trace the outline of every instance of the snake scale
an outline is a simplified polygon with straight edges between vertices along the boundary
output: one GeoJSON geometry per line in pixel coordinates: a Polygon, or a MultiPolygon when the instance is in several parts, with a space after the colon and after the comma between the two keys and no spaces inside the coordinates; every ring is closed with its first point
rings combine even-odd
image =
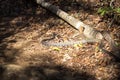
{"type": "Polygon", "coordinates": [[[55,38],[57,34],[55,33],[53,33],[51,38],[48,38],[41,41],[42,44],[46,46],[55,46],[60,47],[67,46],[71,46],[75,44],[88,43],[99,42],[99,40],[97,39],[84,39],[77,41],[72,41],[58,42],[51,42],[54,38],[55,40],[55,38]]]}
{"type": "Polygon", "coordinates": [[[92,32],[89,34],[93,36],[93,37],[81,40],[77,41],[72,41],[58,42],[59,43],[55,42],[49,42],[54,39],[55,39],[55,38],[57,34],[55,33],[53,33],[51,38],[48,38],[41,41],[42,44],[46,46],[68,46],[76,44],[85,43],[90,43],[97,42],[101,42],[104,38],[104,40],[108,41],[109,44],[111,48],[116,48],[114,41],[108,33],[104,31],[105,32],[101,32],[96,31],[92,32]],[[98,38],[99,34],[100,32],[103,36],[103,38],[101,39],[98,38]],[[96,37],[97,37],[97,38],[96,39],[96,37]]]}

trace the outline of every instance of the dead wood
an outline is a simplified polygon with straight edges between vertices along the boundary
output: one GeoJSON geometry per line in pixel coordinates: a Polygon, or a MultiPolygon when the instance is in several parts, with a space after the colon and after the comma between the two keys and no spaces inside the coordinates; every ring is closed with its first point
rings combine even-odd
{"type": "Polygon", "coordinates": [[[44,2],[44,0],[36,0],[37,2],[37,4],[39,4],[43,7],[47,9],[55,14],[65,21],[67,22],[75,28],[80,31],[82,31],[80,30],[84,28],[83,33],[87,38],[92,38],[90,39],[94,38],[92,39],[97,38],[102,39],[103,38],[102,34],[98,31],[94,29],[88,25],[85,24],[81,21],[71,16],[67,13],[60,9],[58,7],[47,2],[44,2]]]}
{"type": "MultiPolygon", "coordinates": [[[[108,39],[107,37],[107,40],[109,43],[111,47],[115,49],[117,47],[113,46],[116,44],[113,44],[114,41],[107,32],[104,34],[102,32],[95,29],[90,26],[85,24],[81,21],[71,16],[67,13],[60,9],[58,9],[60,8],[56,6],[49,3],[50,2],[46,2],[43,0],[36,0],[37,4],[39,4],[43,7],[47,9],[58,16],[62,19],[67,22],[75,28],[81,32],[81,28],[82,30],[83,36],[84,34],[86,38],[91,39],[96,39],[101,40],[106,39],[106,35],[105,37],[106,33],[109,37],[108,39]]],[[[114,54],[118,56],[120,56],[116,54],[116,53],[112,53],[114,54]]]]}

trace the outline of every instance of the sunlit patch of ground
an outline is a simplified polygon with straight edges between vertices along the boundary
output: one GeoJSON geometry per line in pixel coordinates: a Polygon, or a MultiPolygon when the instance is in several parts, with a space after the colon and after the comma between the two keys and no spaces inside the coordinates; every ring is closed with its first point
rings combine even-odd
{"type": "MultiPolygon", "coordinates": [[[[0,76],[2,80],[117,80],[120,74],[119,62],[115,62],[113,58],[107,54],[106,54],[102,52],[98,49],[98,45],[95,43],[90,44],[86,43],[86,44],[75,45],[63,47],[48,47],[41,44],[41,41],[47,36],[48,36],[54,32],[58,34],[59,36],[54,40],[52,40],[57,42],[61,40],[62,41],[70,39],[73,39],[75,35],[79,33],[78,31],[73,28],[65,22],[61,20],[52,14],[48,13],[44,14],[46,12],[42,8],[40,12],[39,11],[39,9],[35,9],[38,10],[38,11],[37,15],[32,15],[28,17],[22,16],[14,19],[13,17],[8,17],[4,22],[4,16],[2,19],[0,23],[0,25],[4,28],[0,28],[1,30],[0,35],[2,36],[0,40],[0,76]],[[7,33],[8,32],[12,33],[9,35],[3,33],[7,33]],[[16,23],[20,22],[21,21],[20,25],[16,23]],[[43,10],[43,13],[41,12],[43,10]],[[38,16],[39,13],[39,17],[38,16]]],[[[104,30],[106,25],[106,23],[102,22],[98,23],[100,19],[99,16],[94,15],[90,15],[84,11],[84,13],[80,12],[80,14],[78,18],[85,15],[86,14],[88,16],[86,20],[84,20],[85,23],[91,25],[96,26],[95,28],[99,30],[99,29],[104,30]],[[103,27],[100,26],[102,25],[103,27]]],[[[73,40],[81,39],[82,35],[75,37],[75,39],[73,40]]],[[[119,33],[119,29],[115,30],[113,33],[119,33]]],[[[117,41],[119,42],[118,35],[118,34],[116,36],[117,41]]],[[[72,14],[76,13],[73,11],[74,12],[69,12],[72,14]]],[[[78,14],[74,15],[77,16],[78,14]]]]}

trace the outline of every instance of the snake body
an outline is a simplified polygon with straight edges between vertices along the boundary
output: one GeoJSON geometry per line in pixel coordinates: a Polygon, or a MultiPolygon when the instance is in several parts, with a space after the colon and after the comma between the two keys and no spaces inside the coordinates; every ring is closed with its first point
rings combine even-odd
{"type": "Polygon", "coordinates": [[[56,42],[50,42],[46,39],[45,41],[42,41],[42,44],[46,46],[59,46],[57,47],[61,46],[59,47],[64,46],[68,46],[76,44],[89,43],[97,42],[99,41],[95,39],[93,40],[92,40],[88,39],[90,40],[85,40],[73,41],[69,41],[54,43],[56,42]]]}
{"type": "Polygon", "coordinates": [[[53,33],[52,37],[47,39],[42,40],[41,43],[46,46],[56,46],[60,47],[65,46],[70,46],[76,44],[88,43],[99,42],[99,40],[97,39],[85,39],[77,41],[72,41],[58,42],[59,43],[55,42],[49,42],[54,39],[55,39],[56,35],[57,34],[53,33]]]}
{"type": "Polygon", "coordinates": [[[53,42],[49,42],[54,39],[55,39],[56,35],[54,33],[53,36],[50,38],[42,40],[42,42],[41,43],[46,46],[56,46],[60,47],[64,46],[68,46],[76,44],[87,43],[99,42],[99,47],[103,52],[108,54],[116,59],[117,59],[117,62],[119,60],[120,62],[120,56],[118,46],[117,48],[114,41],[108,32],[102,31],[104,32],[101,32],[101,34],[100,33],[100,32],[97,33],[98,32],[93,32],[97,34],[95,34],[94,35],[95,38],[98,34],[99,37],[99,33],[101,37],[101,35],[102,34],[103,38],[104,39],[98,39],[100,38],[96,39],[91,38],[93,39],[88,39],[84,40],[86,39],[77,41],[72,41],[58,42],[59,43],[53,42]],[[104,47],[103,44],[104,46],[103,40],[106,40],[109,44],[112,50],[112,51],[116,51],[114,52],[110,52],[106,50],[102,47],[104,47]]]}
{"type": "Polygon", "coordinates": [[[100,35],[100,32],[96,31],[94,31],[90,33],[91,36],[89,38],[77,41],[72,41],[58,42],[59,43],[55,42],[51,42],[54,38],[55,40],[56,35],[57,34],[53,33],[51,38],[48,38],[41,41],[42,44],[46,46],[68,46],[76,44],[87,43],[99,42],[103,39],[99,38],[99,34],[101,37],[101,34],[102,34],[105,40],[106,39],[110,44],[110,46],[114,47],[113,44],[114,46],[114,42],[111,37],[107,32],[101,32],[101,33],[100,35]]]}

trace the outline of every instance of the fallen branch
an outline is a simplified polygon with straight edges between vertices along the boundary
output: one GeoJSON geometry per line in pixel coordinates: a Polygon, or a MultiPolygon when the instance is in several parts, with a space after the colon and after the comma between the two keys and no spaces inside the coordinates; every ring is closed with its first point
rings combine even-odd
{"type": "Polygon", "coordinates": [[[67,22],[75,28],[81,32],[82,30],[83,32],[83,34],[88,38],[93,39],[97,39],[95,38],[99,39],[102,39],[103,38],[102,34],[98,31],[94,29],[88,25],[85,24],[81,21],[77,19],[76,19],[65,12],[57,7],[57,6],[51,4],[47,2],[44,2],[44,0],[36,0],[37,2],[37,4],[39,4],[43,7],[47,9],[55,14],[61,18],[65,21],[67,22]]]}
{"type": "MultiPolygon", "coordinates": [[[[48,2],[46,2],[43,0],[36,0],[37,4],[39,4],[43,7],[47,9],[55,14],[65,21],[67,22],[75,28],[81,32],[81,30],[83,34],[86,38],[90,39],[94,39],[92,40],[96,39],[101,40],[106,39],[110,45],[110,48],[111,46],[112,50],[116,51],[120,51],[119,50],[116,46],[113,39],[111,38],[110,34],[109,34],[106,32],[101,32],[93,28],[88,25],[85,24],[81,21],[77,19],[76,19],[65,12],[57,7],[58,6],[53,5],[48,2]]],[[[107,54],[112,54],[120,58],[119,53],[119,52],[115,53],[109,53],[107,54]]]]}

